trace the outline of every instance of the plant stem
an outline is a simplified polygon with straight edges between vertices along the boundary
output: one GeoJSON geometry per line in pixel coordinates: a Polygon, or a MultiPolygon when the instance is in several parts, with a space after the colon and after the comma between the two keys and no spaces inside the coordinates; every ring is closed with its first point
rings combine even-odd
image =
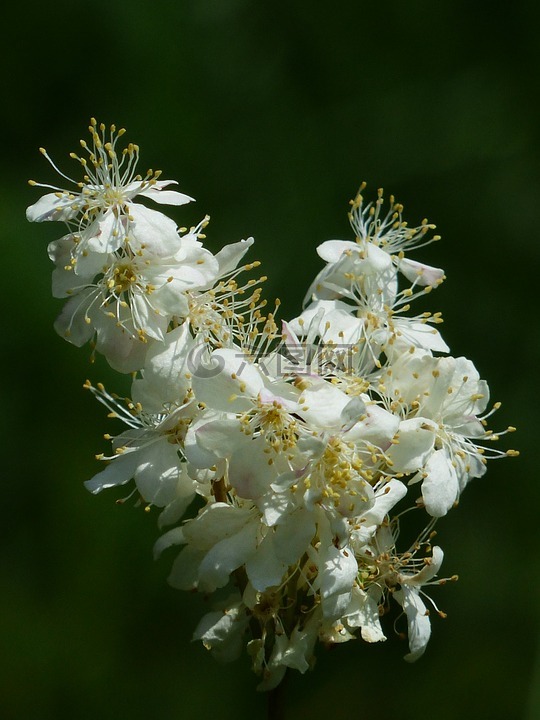
{"type": "Polygon", "coordinates": [[[268,692],[268,720],[284,720],[285,716],[285,686],[288,675],[288,668],[282,680],[274,689],[268,692]]]}
{"type": "Polygon", "coordinates": [[[224,478],[219,479],[215,481],[214,480],[212,488],[213,492],[216,502],[222,502],[227,503],[228,501],[227,493],[224,478]]]}

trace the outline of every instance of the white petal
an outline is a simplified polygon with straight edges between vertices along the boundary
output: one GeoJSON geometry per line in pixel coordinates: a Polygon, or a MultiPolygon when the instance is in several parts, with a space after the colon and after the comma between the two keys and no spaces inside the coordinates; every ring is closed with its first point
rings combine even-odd
{"type": "Polygon", "coordinates": [[[158,180],[147,188],[137,193],[137,194],[150,199],[159,204],[167,204],[179,206],[195,200],[193,198],[177,191],[168,190],[164,192],[163,188],[171,184],[178,184],[177,181],[169,180],[160,181],[158,180]]]}
{"type": "Polygon", "coordinates": [[[86,229],[83,234],[82,239],[85,245],[85,249],[98,254],[115,252],[124,244],[126,237],[126,220],[125,216],[118,216],[111,210],[106,210],[103,214],[86,229]]]}
{"type": "Polygon", "coordinates": [[[269,491],[272,483],[276,478],[276,471],[273,465],[268,465],[266,453],[267,445],[263,437],[239,443],[232,455],[229,464],[229,482],[241,498],[257,500],[269,491]]]}
{"type": "Polygon", "coordinates": [[[117,326],[116,321],[99,313],[94,320],[97,333],[96,347],[107,359],[112,368],[123,373],[128,373],[137,370],[143,365],[145,356],[150,344],[145,343],[132,335],[122,328],[117,326]]]}
{"type": "Polygon", "coordinates": [[[207,449],[200,440],[199,432],[206,424],[214,421],[217,414],[203,411],[202,415],[194,422],[189,427],[185,438],[184,449],[185,454],[188,461],[194,468],[203,469],[207,469],[213,466],[219,459],[222,453],[207,449]]]}
{"type": "Polygon", "coordinates": [[[234,507],[225,503],[215,502],[208,506],[193,520],[186,522],[184,526],[184,533],[186,541],[202,548],[206,551],[222,539],[230,537],[238,533],[250,520],[253,512],[234,507]]]}
{"type": "Polygon", "coordinates": [[[256,538],[258,530],[258,525],[254,522],[246,525],[235,534],[221,540],[213,546],[204,558],[200,565],[198,575],[198,586],[201,592],[212,592],[218,588],[224,586],[229,582],[231,573],[242,565],[246,564],[254,553],[256,548],[256,538]]]}
{"type": "Polygon", "coordinates": [[[174,499],[163,509],[158,518],[158,526],[161,528],[167,525],[171,525],[181,519],[190,504],[195,497],[199,484],[188,476],[186,469],[182,467],[177,482],[176,490],[174,499]]]}
{"type": "MultiPolygon", "coordinates": [[[[161,286],[157,286],[153,292],[151,297],[153,305],[163,314],[169,317],[175,317],[179,319],[183,319],[187,317],[189,313],[189,304],[187,295],[185,294],[186,286],[182,281],[175,278],[169,282],[167,279],[158,277],[147,277],[150,281],[154,280],[158,283],[162,282],[161,286]]],[[[173,277],[170,273],[167,277],[173,277]]]]}
{"type": "Polygon", "coordinates": [[[424,471],[424,479],[422,485],[422,496],[427,512],[434,517],[444,516],[453,505],[459,495],[459,485],[456,472],[444,449],[433,452],[426,465],[424,471]]]}
{"type": "Polygon", "coordinates": [[[339,309],[326,313],[321,319],[319,333],[326,343],[336,343],[336,351],[348,351],[350,345],[356,344],[362,336],[365,323],[364,318],[356,317],[353,313],[356,308],[349,306],[347,310],[339,309]]]}
{"type": "Polygon", "coordinates": [[[420,587],[433,579],[438,573],[441,567],[444,557],[444,551],[438,546],[434,546],[432,550],[432,555],[429,560],[419,572],[413,575],[399,574],[398,578],[400,583],[413,587],[420,587]]]}
{"type": "Polygon", "coordinates": [[[63,267],[56,267],[52,273],[52,282],[51,284],[53,297],[58,298],[66,298],[74,296],[74,293],[79,293],[82,285],[84,287],[86,283],[82,280],[71,270],[67,270],[63,267]]]}
{"type": "Polygon", "coordinates": [[[152,254],[159,256],[173,256],[180,246],[180,239],[177,232],[177,227],[175,222],[160,212],[135,203],[129,206],[129,212],[134,221],[130,227],[130,244],[136,247],[133,249],[143,249],[152,254]]]}
{"type": "Polygon", "coordinates": [[[312,513],[302,508],[300,508],[288,515],[282,524],[276,525],[273,537],[273,543],[274,551],[277,557],[288,565],[294,564],[303,554],[313,538],[315,534],[316,527],[312,513]]]}
{"type": "MultiPolygon", "coordinates": [[[[187,590],[192,590],[197,588],[199,571],[200,566],[205,554],[203,550],[188,545],[181,550],[175,560],[168,578],[169,584],[176,589],[187,590]]],[[[171,529],[170,533],[175,532],[171,529]]]]}
{"type": "Polygon", "coordinates": [[[224,609],[206,614],[199,623],[194,633],[193,639],[202,641],[205,647],[210,650],[216,659],[221,662],[230,662],[238,658],[243,648],[243,636],[249,621],[249,617],[241,603],[237,603],[224,609]]]}
{"type": "Polygon", "coordinates": [[[164,403],[182,404],[190,386],[190,382],[186,375],[188,371],[190,354],[194,348],[195,342],[191,336],[188,324],[184,323],[165,335],[164,342],[151,345],[146,355],[145,364],[141,378],[136,379],[132,385],[132,397],[135,403],[140,402],[147,412],[162,412],[164,403]]]}
{"type": "Polygon", "coordinates": [[[91,480],[85,481],[84,485],[91,493],[96,494],[105,489],[113,487],[127,483],[133,477],[135,472],[141,461],[141,454],[137,451],[127,451],[110,462],[106,468],[94,476],[91,480]]]}
{"type": "Polygon", "coordinates": [[[162,535],[156,542],[154,545],[154,559],[158,559],[164,550],[176,545],[183,544],[185,541],[183,535],[183,531],[181,527],[175,527],[162,535]]]}
{"type": "Polygon", "coordinates": [[[321,379],[311,383],[311,385],[301,394],[305,401],[300,407],[299,412],[308,423],[312,423],[319,428],[333,428],[340,429],[342,426],[342,413],[350,401],[350,397],[334,385],[321,379]]]}
{"type": "Polygon", "coordinates": [[[326,618],[335,619],[342,616],[350,601],[352,589],[358,570],[357,562],[351,549],[347,548],[337,548],[333,543],[328,547],[319,551],[323,564],[319,568],[321,594],[323,614],[326,618]]]}
{"type": "Polygon", "coordinates": [[[169,443],[167,435],[152,444],[148,444],[140,453],[140,464],[135,473],[135,482],[140,493],[146,502],[150,502],[158,507],[164,507],[175,499],[177,483],[180,472],[181,462],[177,450],[177,446],[169,443]]]}
{"type": "Polygon", "coordinates": [[[351,241],[333,240],[329,240],[324,242],[318,246],[316,250],[318,255],[325,261],[330,263],[334,263],[341,259],[344,252],[349,251],[358,253],[360,249],[359,245],[356,243],[351,241]]]}
{"type": "Polygon", "coordinates": [[[272,538],[274,532],[270,529],[266,536],[259,544],[256,551],[246,562],[246,572],[249,580],[256,590],[263,592],[269,588],[279,585],[287,568],[287,563],[276,556],[272,538]]]}
{"type": "Polygon", "coordinates": [[[402,589],[394,593],[394,597],[402,606],[407,617],[408,625],[408,639],[410,652],[406,654],[404,659],[409,662],[413,662],[419,658],[424,652],[430,637],[431,629],[429,614],[426,607],[417,591],[406,586],[402,586],[402,589]]]}
{"type": "Polygon", "coordinates": [[[230,272],[235,269],[240,261],[254,242],[254,239],[251,237],[241,241],[227,245],[215,255],[215,257],[219,265],[219,275],[220,277],[230,272]]]}
{"type": "Polygon", "coordinates": [[[363,441],[371,444],[385,451],[389,446],[400,425],[400,418],[379,406],[373,404],[366,406],[366,416],[361,422],[357,422],[346,434],[346,439],[353,441],[363,441]]]}
{"type": "Polygon", "coordinates": [[[131,312],[133,320],[133,326],[137,331],[142,330],[146,336],[155,340],[163,341],[169,320],[168,316],[157,311],[150,303],[148,296],[144,293],[140,294],[134,294],[131,299],[131,312]]]}
{"type": "Polygon", "coordinates": [[[344,617],[350,627],[360,627],[362,639],[367,642],[372,643],[386,640],[380,622],[380,617],[378,608],[378,604],[375,598],[355,585],[352,590],[351,602],[344,617]]]}
{"type": "Polygon", "coordinates": [[[60,314],[53,325],[57,333],[75,346],[80,347],[93,337],[95,329],[91,322],[87,323],[85,319],[87,312],[95,297],[95,292],[94,288],[89,288],[70,298],[64,305],[60,314]]]}
{"type": "Polygon", "coordinates": [[[309,305],[302,313],[301,315],[291,321],[288,325],[291,330],[298,336],[305,336],[312,323],[316,325],[318,333],[322,332],[320,327],[324,327],[324,317],[334,310],[342,310],[349,314],[354,308],[339,300],[317,300],[309,305]]]}
{"type": "Polygon", "coordinates": [[[444,270],[415,261],[407,258],[404,258],[398,261],[398,267],[405,277],[412,282],[422,286],[437,285],[444,277],[444,270]]]}
{"type": "Polygon", "coordinates": [[[301,630],[298,625],[294,628],[287,647],[282,656],[282,663],[287,666],[299,670],[302,674],[311,667],[313,662],[313,650],[318,637],[318,633],[320,622],[320,617],[316,610],[311,613],[311,616],[301,630]]]}
{"type": "Polygon", "coordinates": [[[284,522],[284,517],[291,512],[291,502],[287,493],[278,493],[271,491],[257,499],[257,504],[263,514],[263,520],[266,525],[271,527],[279,523],[284,522]]]}
{"type": "Polygon", "coordinates": [[[407,493],[407,488],[402,482],[396,479],[390,479],[375,495],[374,504],[367,513],[362,514],[360,521],[363,525],[376,527],[381,524],[384,518],[390,511],[407,493]]]}
{"type": "Polygon", "coordinates": [[[43,196],[35,203],[27,208],[26,213],[27,220],[31,222],[56,221],[63,221],[71,219],[76,216],[79,211],[78,209],[73,210],[72,207],[74,203],[76,204],[79,197],[74,198],[69,196],[66,192],[59,197],[55,192],[52,193],[48,193],[43,196]]]}
{"type": "Polygon", "coordinates": [[[216,453],[217,457],[227,458],[235,451],[239,445],[245,450],[249,451],[250,445],[250,441],[245,438],[242,433],[239,421],[235,418],[223,418],[203,424],[196,430],[197,442],[205,449],[216,453]]]}
{"type": "Polygon", "coordinates": [[[193,389],[198,400],[204,402],[208,407],[227,412],[239,412],[249,409],[252,405],[251,398],[255,398],[264,386],[263,379],[258,369],[250,363],[240,350],[222,349],[213,352],[207,365],[202,365],[194,370],[192,379],[193,389]]]}
{"type": "Polygon", "coordinates": [[[397,435],[398,444],[394,444],[385,452],[391,463],[391,467],[394,472],[413,473],[423,467],[432,451],[436,435],[436,425],[429,419],[421,417],[405,420],[400,423],[397,435]]]}
{"type": "Polygon", "coordinates": [[[400,344],[411,345],[436,352],[449,352],[450,349],[442,337],[438,330],[428,323],[423,323],[419,321],[415,321],[405,318],[394,318],[394,322],[397,332],[397,336],[396,341],[400,344]]]}

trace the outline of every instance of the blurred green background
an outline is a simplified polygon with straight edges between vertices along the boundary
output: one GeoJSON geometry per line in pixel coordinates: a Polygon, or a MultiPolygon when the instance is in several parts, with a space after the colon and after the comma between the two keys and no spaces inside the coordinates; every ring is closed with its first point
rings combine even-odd
{"type": "Polygon", "coordinates": [[[309,281],[320,266],[314,247],[328,238],[351,239],[346,217],[348,202],[363,179],[374,194],[380,184],[405,204],[405,217],[414,225],[427,215],[444,239],[414,256],[445,268],[449,280],[429,298],[429,309],[444,311],[443,332],[454,354],[471,357],[503,406],[492,421],[495,428],[517,425],[519,432],[501,444],[520,448],[521,458],[491,463],[487,476],[470,484],[457,511],[438,524],[446,574],[459,573],[461,582],[433,593],[449,619],[435,621],[428,653],[413,667],[401,660],[407,648],[392,635],[381,647],[355,643],[320,652],[314,673],[293,676],[287,690],[290,717],[422,720],[426,718],[540,719],[538,508],[538,407],[539,327],[537,297],[539,254],[537,217],[540,194],[540,4],[532,2],[495,3],[484,0],[393,0],[316,3],[299,0],[109,0],[77,5],[61,0],[52,3],[10,3],[2,10],[1,229],[4,256],[2,358],[3,367],[2,588],[0,595],[0,716],[11,719],[210,718],[221,720],[264,717],[264,697],[256,693],[247,660],[221,667],[190,637],[205,604],[202,598],[174,591],[165,584],[172,555],[154,564],[150,548],[158,535],[155,515],[114,503],[113,493],[92,498],[81,484],[97,471],[93,454],[107,449],[101,434],[117,431],[82,386],[86,376],[123,390],[114,373],[55,336],[51,325],[62,304],[50,298],[50,269],[45,246],[63,232],[59,225],[27,226],[23,210],[40,196],[25,180],[57,181],[36,148],[43,144],[64,169],[76,171],[67,153],[77,147],[91,116],[128,128],[128,139],[141,144],[143,167],[160,168],[198,203],[172,212],[178,224],[191,224],[209,212],[208,245],[211,250],[251,234],[270,280],[266,292],[283,300],[283,316],[296,315],[309,281]]]}

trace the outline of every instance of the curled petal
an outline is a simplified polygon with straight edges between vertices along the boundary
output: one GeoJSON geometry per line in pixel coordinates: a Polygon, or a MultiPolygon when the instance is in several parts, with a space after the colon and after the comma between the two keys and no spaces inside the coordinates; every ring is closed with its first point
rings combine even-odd
{"type": "Polygon", "coordinates": [[[408,629],[409,653],[405,655],[404,659],[408,662],[414,662],[424,653],[431,634],[431,626],[429,617],[429,613],[417,590],[404,586],[401,590],[395,592],[394,597],[401,605],[407,617],[408,629]]]}
{"type": "Polygon", "coordinates": [[[422,286],[433,286],[439,284],[444,278],[444,270],[415,261],[407,258],[403,258],[398,263],[398,268],[406,278],[412,282],[422,286]]]}

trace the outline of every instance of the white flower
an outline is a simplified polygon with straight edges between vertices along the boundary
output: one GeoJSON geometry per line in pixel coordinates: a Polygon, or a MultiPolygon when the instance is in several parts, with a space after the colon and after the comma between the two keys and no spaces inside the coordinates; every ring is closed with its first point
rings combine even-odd
{"type": "Polygon", "coordinates": [[[197,490],[197,483],[188,476],[185,463],[180,459],[177,435],[181,432],[191,408],[186,407],[178,410],[162,420],[158,417],[142,416],[139,422],[134,418],[131,429],[113,439],[113,447],[115,454],[110,457],[100,456],[109,462],[108,466],[90,480],[85,482],[86,488],[95,494],[107,488],[123,485],[134,479],[136,487],[145,503],[166,509],[162,519],[162,524],[173,522],[180,518],[194,497],[197,490]]]}
{"type": "Polygon", "coordinates": [[[353,631],[360,628],[362,639],[366,642],[371,643],[385,641],[386,637],[383,632],[380,621],[380,616],[378,604],[378,600],[380,593],[379,589],[373,586],[367,591],[362,590],[356,583],[352,588],[351,596],[349,604],[343,614],[342,620],[349,629],[353,631]]]}
{"type": "MultiPolygon", "coordinates": [[[[377,193],[377,200],[364,205],[364,199],[362,194],[367,184],[363,183],[351,204],[349,219],[358,243],[371,243],[393,256],[398,256],[394,261],[403,259],[398,257],[410,249],[417,249],[440,239],[438,235],[428,238],[428,233],[436,227],[424,219],[418,227],[411,227],[402,219],[403,204],[395,202],[394,196],[390,195],[389,208],[384,216],[382,212],[384,203],[384,195],[382,187],[377,193]]],[[[422,284],[434,284],[428,281],[430,276],[438,283],[443,280],[443,271],[426,265],[420,264],[416,266],[408,266],[405,274],[414,268],[419,276],[418,281],[422,284]]]]}
{"type": "MultiPolygon", "coordinates": [[[[314,299],[333,299],[337,297],[352,297],[352,282],[362,278],[364,282],[371,276],[377,279],[378,288],[376,293],[366,293],[366,297],[372,296],[372,300],[391,306],[397,293],[397,270],[413,283],[413,288],[418,286],[430,289],[439,285],[444,279],[444,270],[405,258],[405,251],[423,246],[439,239],[439,236],[425,237],[435,226],[423,220],[420,226],[411,228],[402,218],[403,206],[390,197],[390,207],[384,217],[381,213],[384,202],[383,191],[379,188],[377,201],[364,205],[363,193],[365,182],[351,204],[349,219],[356,236],[355,242],[336,240],[324,242],[317,248],[317,252],[327,265],[318,275],[308,291],[305,302],[314,299]]],[[[359,295],[357,288],[353,294],[359,295]]]]}
{"type": "Polygon", "coordinates": [[[120,129],[117,133],[115,126],[111,126],[108,137],[105,126],[101,124],[98,129],[96,121],[92,119],[89,129],[92,139],[92,147],[81,139],[81,146],[88,154],[88,160],[73,153],[71,157],[79,161],[85,171],[83,182],[78,182],[66,176],[57,168],[44,149],[40,150],[60,175],[74,185],[73,191],[31,181],[32,185],[51,188],[54,192],[45,195],[27,210],[27,220],[38,222],[54,220],[64,221],[73,226],[76,233],[92,226],[91,236],[85,235],[83,247],[93,238],[102,237],[103,251],[113,252],[120,247],[126,234],[126,227],[135,212],[148,213],[148,209],[133,202],[135,197],[139,196],[150,199],[160,204],[182,205],[193,200],[189,196],[164,188],[177,182],[159,180],[160,172],[148,171],[144,178],[136,173],[139,151],[138,146],[131,143],[119,153],[116,146],[119,139],[126,130],[120,129]]]}
{"type": "Polygon", "coordinates": [[[439,352],[448,352],[449,348],[434,325],[440,321],[439,315],[423,314],[411,317],[401,314],[409,309],[410,296],[404,292],[397,295],[393,305],[384,302],[384,296],[377,278],[362,275],[350,277],[347,292],[349,303],[339,299],[329,300],[315,300],[296,318],[289,323],[289,331],[301,337],[318,337],[328,358],[333,352],[335,365],[340,365],[340,357],[345,359],[346,367],[355,371],[358,375],[368,374],[381,365],[379,358],[384,351],[388,359],[399,355],[413,347],[439,352]]]}
{"type": "Polygon", "coordinates": [[[392,479],[387,482],[382,483],[376,488],[373,503],[364,512],[355,518],[352,525],[351,538],[352,545],[356,554],[363,554],[366,546],[371,540],[390,512],[397,503],[406,495],[407,491],[406,487],[400,480],[392,479]]]}
{"type": "Polygon", "coordinates": [[[198,345],[198,339],[191,335],[188,322],[185,322],[167,333],[163,342],[151,345],[146,355],[144,367],[140,371],[140,377],[135,378],[132,384],[131,395],[134,403],[141,406],[146,413],[167,414],[176,408],[183,406],[193,397],[191,386],[191,357],[198,345]]]}
{"type": "Polygon", "coordinates": [[[247,609],[241,600],[237,596],[232,596],[224,602],[222,607],[203,616],[193,635],[193,640],[201,640],[205,648],[209,650],[219,661],[228,662],[234,660],[240,655],[244,642],[244,636],[248,628],[249,616],[247,609]]]}
{"type": "Polygon", "coordinates": [[[277,551],[280,546],[276,538],[280,526],[273,530],[261,523],[258,511],[253,507],[234,507],[224,502],[214,502],[203,509],[195,519],[187,521],[182,528],[182,536],[177,540],[186,545],[175,560],[169,580],[173,586],[183,589],[198,589],[202,592],[209,593],[228,584],[233,572],[244,565],[247,577],[254,588],[262,592],[272,587],[279,586],[288,567],[288,557],[277,551]]]}
{"type": "Polygon", "coordinates": [[[349,241],[333,240],[321,243],[317,249],[317,253],[327,264],[317,276],[306,294],[305,303],[312,299],[333,299],[337,297],[354,298],[356,294],[352,286],[356,278],[362,278],[364,284],[360,292],[364,292],[366,298],[378,304],[393,304],[397,289],[397,274],[389,255],[374,244],[366,243],[361,244],[349,241]]]}
{"type": "Polygon", "coordinates": [[[363,199],[360,192],[352,203],[353,208],[349,217],[356,236],[355,242],[338,240],[323,242],[316,251],[327,264],[318,274],[307,293],[304,303],[310,303],[303,313],[290,324],[291,331],[300,336],[317,335],[322,342],[338,348],[348,346],[354,349],[355,368],[362,373],[370,372],[379,362],[379,357],[383,351],[388,355],[398,347],[400,352],[411,346],[447,353],[448,347],[436,329],[431,324],[440,322],[439,314],[424,313],[414,317],[405,316],[412,300],[427,293],[443,281],[444,274],[442,270],[405,258],[404,250],[426,243],[425,234],[434,227],[425,221],[418,228],[410,228],[401,218],[402,207],[391,198],[389,211],[385,218],[380,217],[383,200],[380,190],[378,200],[363,207],[363,199]],[[413,284],[407,288],[398,292],[398,270],[413,284]]]}
{"type": "Polygon", "coordinates": [[[124,421],[130,428],[112,439],[113,453],[110,457],[98,456],[108,462],[107,467],[84,484],[88,490],[96,494],[105,489],[125,484],[133,478],[137,489],[145,503],[165,508],[160,517],[160,524],[169,524],[179,519],[197,492],[203,492],[203,487],[187,474],[188,467],[183,457],[183,445],[187,429],[199,410],[193,399],[187,367],[189,363],[189,353],[197,341],[189,335],[187,324],[170,331],[164,344],[153,346],[146,359],[145,367],[141,372],[142,377],[134,379],[132,390],[133,401],[120,402],[108,393],[101,384],[94,388],[88,381],[85,386],[110,410],[112,415],[124,421]]]}
{"type": "Polygon", "coordinates": [[[342,617],[349,606],[358,571],[358,564],[353,551],[346,541],[338,545],[335,540],[330,523],[322,511],[318,511],[318,533],[321,540],[316,547],[310,547],[308,551],[309,557],[317,568],[317,575],[312,584],[313,589],[319,591],[323,616],[327,620],[332,622],[342,617]]]}
{"type": "Polygon", "coordinates": [[[72,241],[71,235],[54,244],[50,251],[58,267],[53,279],[55,294],[70,297],[55,324],[56,331],[78,347],[97,334],[96,348],[105,355],[112,366],[121,371],[128,372],[139,368],[148,340],[163,341],[172,317],[184,318],[189,310],[188,291],[204,287],[213,282],[218,271],[218,262],[210,252],[203,248],[195,229],[185,235],[177,237],[173,255],[161,255],[151,252],[151,235],[147,236],[150,247],[139,243],[137,237],[130,238],[130,249],[122,252],[94,255],[92,260],[77,264],[77,273],[61,265],[72,241]]]}
{"type": "Polygon", "coordinates": [[[428,610],[422,599],[422,587],[430,582],[439,571],[443,561],[444,553],[440,547],[434,546],[432,552],[432,556],[424,567],[418,572],[413,574],[404,572],[398,573],[397,580],[401,587],[393,593],[393,597],[402,607],[407,617],[408,627],[408,638],[410,651],[404,658],[409,662],[414,662],[424,653],[431,634],[431,627],[428,610]]]}
{"type": "Polygon", "coordinates": [[[419,473],[412,481],[422,481],[422,497],[427,510],[434,517],[444,516],[456,501],[470,479],[485,474],[486,457],[504,455],[495,450],[486,454],[486,449],[479,441],[489,441],[493,435],[485,429],[482,414],[485,410],[489,399],[489,390],[486,382],[482,380],[472,362],[465,358],[433,358],[428,352],[417,351],[403,354],[382,376],[379,386],[388,403],[405,416],[398,429],[395,445],[388,453],[393,473],[419,473]]]}
{"type": "Polygon", "coordinates": [[[266,522],[273,524],[270,517],[276,513],[278,517],[299,505],[312,509],[320,503],[332,513],[347,517],[363,512],[372,495],[370,484],[375,463],[383,461],[383,455],[372,442],[389,445],[399,421],[388,426],[388,413],[381,408],[378,415],[370,412],[361,398],[351,398],[333,384],[320,378],[313,378],[297,384],[271,378],[239,351],[225,349],[214,351],[210,357],[208,378],[196,371],[192,379],[195,396],[206,405],[208,411],[223,413],[191,427],[188,433],[186,448],[187,458],[198,464],[214,465],[218,459],[228,459],[228,481],[241,498],[254,500],[265,514],[266,522]]]}

